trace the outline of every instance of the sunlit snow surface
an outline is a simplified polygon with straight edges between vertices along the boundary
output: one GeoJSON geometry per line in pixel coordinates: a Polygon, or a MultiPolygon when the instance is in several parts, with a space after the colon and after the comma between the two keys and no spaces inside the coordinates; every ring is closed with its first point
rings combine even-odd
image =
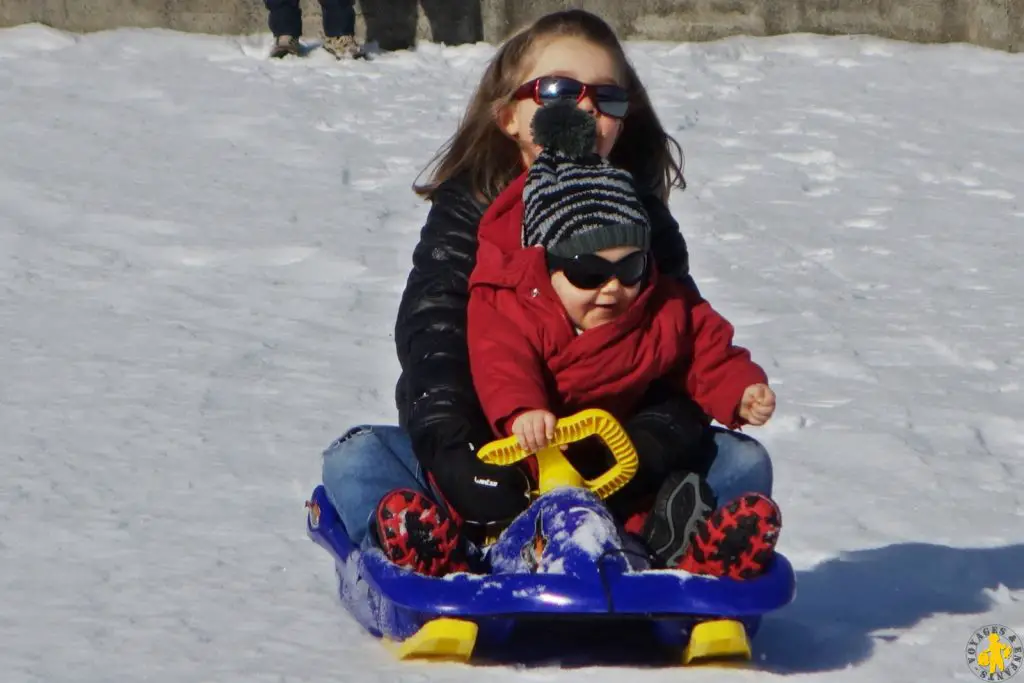
{"type": "MultiPolygon", "coordinates": [[[[0,678],[6,683],[448,681],[612,681],[622,669],[569,668],[547,659],[524,668],[401,664],[358,628],[337,601],[333,564],[304,534],[303,500],[318,480],[321,449],[353,423],[395,421],[393,321],[426,207],[408,187],[453,129],[493,47],[482,45],[385,54],[370,62],[336,63],[318,50],[305,60],[268,62],[269,37],[234,39],[132,29],[78,36],[31,26],[0,31],[0,451],[0,678]]],[[[797,602],[765,621],[754,659],[767,674],[856,682],[971,680],[963,652],[974,628],[998,622],[1024,633],[1024,397],[1024,273],[1024,57],[957,45],[917,46],[867,38],[791,36],[687,45],[633,44],[628,48],[665,124],[686,149],[689,187],[670,202],[690,245],[693,272],[704,293],[734,324],[779,391],[779,411],[768,427],[749,430],[771,448],[785,525],[780,546],[799,570],[797,602]]],[[[640,668],[626,674],[638,681],[756,681],[765,673],[640,668]]]]}

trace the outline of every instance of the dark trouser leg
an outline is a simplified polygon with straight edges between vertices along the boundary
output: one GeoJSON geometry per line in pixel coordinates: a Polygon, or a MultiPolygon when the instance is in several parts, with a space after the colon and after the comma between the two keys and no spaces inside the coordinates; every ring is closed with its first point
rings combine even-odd
{"type": "Polygon", "coordinates": [[[352,36],[355,32],[355,17],[354,0],[320,0],[322,11],[324,34],[329,37],[352,36]]]}
{"type": "Polygon", "coordinates": [[[268,24],[270,30],[274,36],[287,35],[299,38],[302,32],[302,21],[299,0],[263,0],[269,13],[268,24]]]}
{"type": "Polygon", "coordinates": [[[431,26],[432,42],[453,45],[477,42],[483,40],[483,30],[481,4],[478,0],[421,0],[421,4],[431,26]]]}

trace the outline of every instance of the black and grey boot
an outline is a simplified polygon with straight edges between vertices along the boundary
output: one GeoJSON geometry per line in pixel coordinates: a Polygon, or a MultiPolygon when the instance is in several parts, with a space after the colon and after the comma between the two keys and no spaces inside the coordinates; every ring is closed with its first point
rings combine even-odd
{"type": "Polygon", "coordinates": [[[670,476],[660,488],[655,499],[654,507],[647,519],[643,529],[643,539],[660,567],[676,567],[683,559],[699,527],[703,526],[717,506],[716,496],[704,479],[694,472],[678,471],[670,476]]]}

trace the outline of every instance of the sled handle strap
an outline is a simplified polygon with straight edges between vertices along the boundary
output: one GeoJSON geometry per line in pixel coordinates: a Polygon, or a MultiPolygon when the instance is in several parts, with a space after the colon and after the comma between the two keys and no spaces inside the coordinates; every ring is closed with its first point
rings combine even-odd
{"type": "MultiPolygon", "coordinates": [[[[586,409],[571,416],[558,420],[554,430],[555,438],[549,445],[536,453],[539,469],[539,484],[537,493],[542,494],[559,486],[571,486],[587,488],[601,498],[606,498],[619,490],[634,477],[638,468],[638,457],[634,446],[619,422],[608,412],[598,409],[586,409]],[[611,468],[593,479],[585,480],[564,456],[560,447],[582,440],[591,436],[597,436],[613,455],[615,462],[611,468]]],[[[477,456],[483,462],[494,465],[507,466],[520,462],[534,454],[523,449],[513,435],[487,444],[478,451],[477,456]]]]}

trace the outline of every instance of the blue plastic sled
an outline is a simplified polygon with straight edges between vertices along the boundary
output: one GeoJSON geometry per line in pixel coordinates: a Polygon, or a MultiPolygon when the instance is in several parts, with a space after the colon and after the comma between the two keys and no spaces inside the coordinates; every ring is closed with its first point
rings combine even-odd
{"type": "MultiPolygon", "coordinates": [[[[559,421],[553,445],[537,454],[541,477],[536,499],[526,513],[515,520],[487,550],[488,575],[459,573],[439,578],[429,577],[395,566],[379,550],[355,548],[322,486],[316,487],[308,504],[307,527],[310,537],[334,556],[342,604],[367,631],[380,638],[401,659],[423,658],[467,661],[480,646],[495,650],[515,635],[517,625],[530,622],[529,632],[542,633],[536,622],[621,622],[627,630],[644,621],[659,644],[680,654],[682,664],[751,659],[750,644],[763,615],[789,604],[795,596],[795,575],[789,561],[779,553],[764,575],[747,581],[691,575],[680,571],[651,569],[643,553],[630,547],[601,500],[630,480],[636,469],[635,451],[616,420],[603,411],[589,410],[559,421]],[[582,480],[557,447],[590,436],[601,438],[616,457],[616,466],[595,480],[582,480]]],[[[510,438],[481,449],[480,458],[496,464],[510,464],[527,457],[510,438]]]]}

